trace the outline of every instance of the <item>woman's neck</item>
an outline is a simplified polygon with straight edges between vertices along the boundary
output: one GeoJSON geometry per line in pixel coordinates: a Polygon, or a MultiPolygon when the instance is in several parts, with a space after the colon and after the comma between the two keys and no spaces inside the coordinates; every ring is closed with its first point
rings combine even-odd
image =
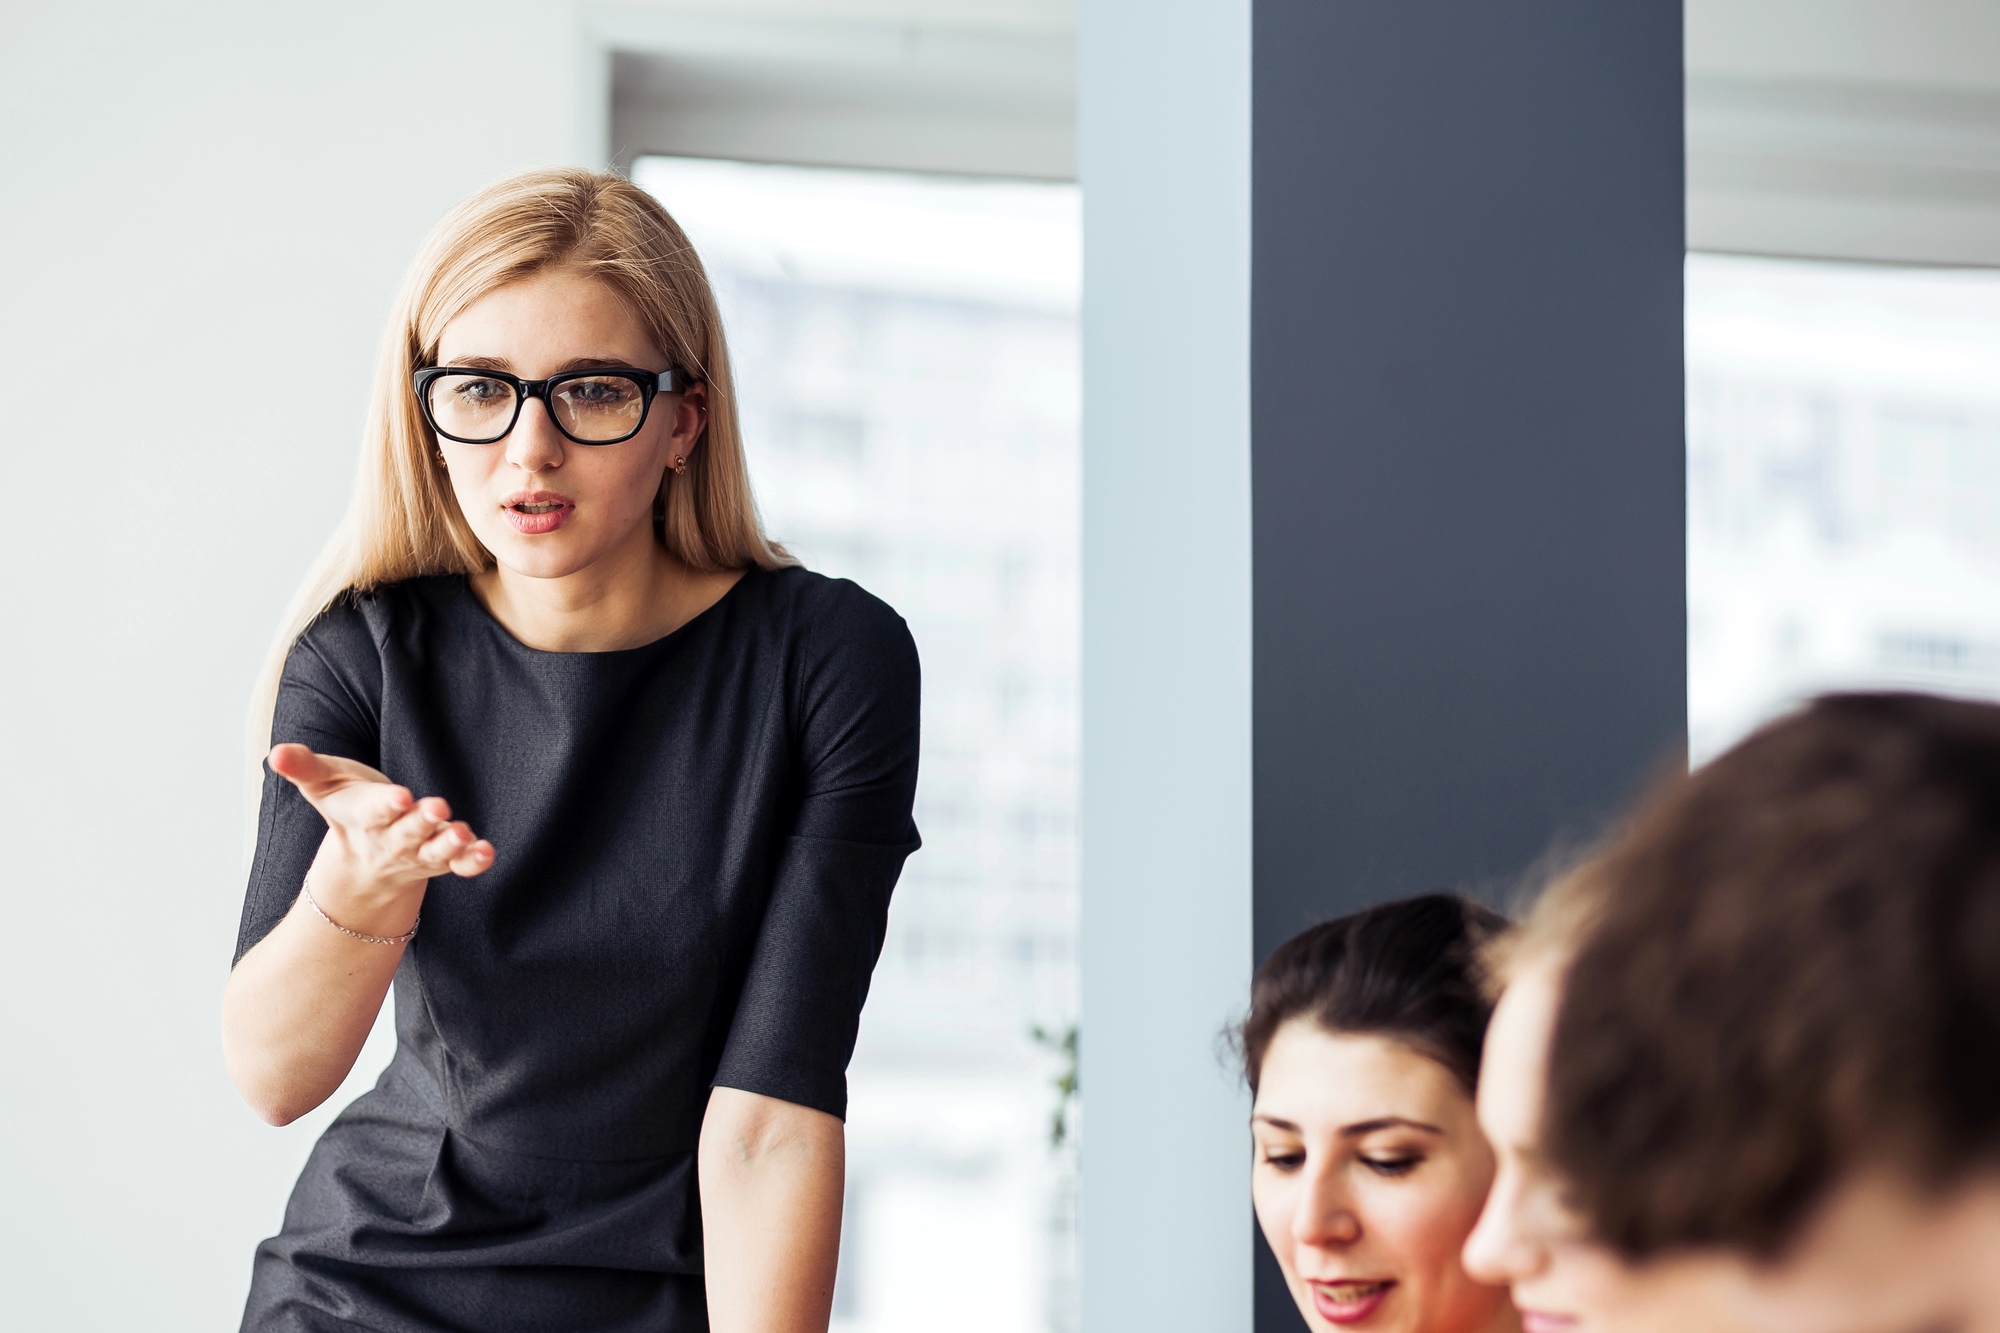
{"type": "Polygon", "coordinates": [[[498,565],[469,578],[472,591],[488,612],[517,640],[534,649],[555,652],[600,652],[635,648],[667,636],[719,601],[746,571],[707,573],[690,570],[647,532],[644,545],[635,543],[569,575],[538,579],[498,565]]]}

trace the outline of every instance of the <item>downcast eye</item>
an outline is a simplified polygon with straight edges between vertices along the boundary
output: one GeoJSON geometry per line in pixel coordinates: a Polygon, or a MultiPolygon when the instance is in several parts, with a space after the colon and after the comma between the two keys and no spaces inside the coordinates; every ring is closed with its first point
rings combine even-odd
{"type": "Polygon", "coordinates": [[[1415,1169],[1423,1159],[1416,1156],[1395,1158],[1377,1158],[1365,1157],[1361,1159],[1364,1165],[1379,1175],[1390,1177],[1406,1175],[1415,1169]]]}

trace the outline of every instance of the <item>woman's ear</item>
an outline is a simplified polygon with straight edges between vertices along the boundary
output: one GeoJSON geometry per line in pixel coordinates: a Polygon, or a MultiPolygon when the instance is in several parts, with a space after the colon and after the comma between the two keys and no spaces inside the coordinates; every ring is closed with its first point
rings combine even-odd
{"type": "Polygon", "coordinates": [[[691,455],[705,431],[708,417],[708,385],[704,382],[696,382],[689,385],[681,394],[677,404],[673,441],[677,454],[684,456],[691,455]]]}

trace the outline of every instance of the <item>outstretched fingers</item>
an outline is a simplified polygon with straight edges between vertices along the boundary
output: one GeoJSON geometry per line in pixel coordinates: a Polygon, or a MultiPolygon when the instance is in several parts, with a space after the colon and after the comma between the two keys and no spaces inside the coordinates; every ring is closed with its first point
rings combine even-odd
{"type": "MultiPolygon", "coordinates": [[[[419,859],[423,849],[449,820],[449,806],[439,798],[432,797],[413,802],[399,814],[390,813],[387,821],[374,827],[382,851],[392,856],[408,859],[419,859]]],[[[397,793],[407,789],[396,788],[397,793]]]]}
{"type": "Polygon", "coordinates": [[[481,838],[468,846],[463,853],[453,859],[448,866],[451,872],[461,877],[470,878],[485,872],[494,864],[496,853],[492,844],[481,838]]]}
{"type": "Polygon", "coordinates": [[[465,823],[453,820],[449,803],[436,796],[419,799],[407,788],[390,782],[386,775],[353,760],[318,754],[305,745],[289,743],[274,746],[267,760],[272,771],[290,781],[330,825],[339,825],[350,837],[359,837],[392,865],[401,864],[429,877],[451,872],[465,877],[481,873],[492,865],[495,853],[491,843],[477,838],[465,823]]]}
{"type": "Polygon", "coordinates": [[[481,873],[492,865],[493,849],[490,843],[476,837],[468,825],[459,821],[445,825],[422,847],[419,858],[429,874],[433,876],[449,872],[467,877],[481,873]]]}

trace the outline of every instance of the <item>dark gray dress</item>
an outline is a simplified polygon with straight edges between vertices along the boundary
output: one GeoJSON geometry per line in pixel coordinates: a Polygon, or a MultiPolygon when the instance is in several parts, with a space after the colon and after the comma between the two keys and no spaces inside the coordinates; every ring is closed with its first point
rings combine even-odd
{"type": "MultiPolygon", "coordinates": [[[[317,1144],[288,1205],[282,1233],[258,1247],[244,1329],[407,1333],[706,1329],[694,1148],[710,1087],[728,1086],[843,1115],[846,1066],[900,866],[919,843],[911,815],[917,764],[919,676],[913,641],[895,612],[854,585],[795,570],[750,572],[715,606],[666,639],[627,652],[551,654],[522,646],[483,610],[459,576],[415,580],[337,605],[304,634],[285,666],[272,736],[373,765],[419,794],[438,794],[498,850],[485,876],[433,880],[394,985],[398,1052],[376,1087],[345,1110],[317,1144]]],[[[237,958],[290,910],[325,828],[291,784],[267,774],[237,958]]]]}

